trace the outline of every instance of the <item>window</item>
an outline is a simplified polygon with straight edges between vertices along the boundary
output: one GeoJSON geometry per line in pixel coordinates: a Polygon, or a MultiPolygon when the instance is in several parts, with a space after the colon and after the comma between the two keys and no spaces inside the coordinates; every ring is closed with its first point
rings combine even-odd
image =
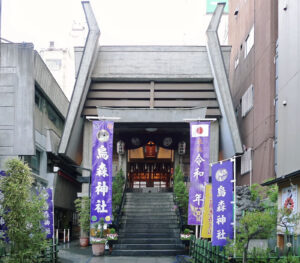
{"type": "Polygon", "coordinates": [[[38,90],[36,86],[35,89],[35,104],[38,108],[38,109],[42,111],[43,103],[43,96],[38,90]]]}
{"type": "Polygon", "coordinates": [[[247,37],[246,36],[245,45],[245,50],[244,50],[245,52],[244,57],[246,58],[250,51],[254,45],[254,26],[252,26],[252,27],[247,37]]]}
{"type": "Polygon", "coordinates": [[[247,149],[241,157],[241,175],[245,174],[251,171],[252,169],[252,149],[250,148],[248,149],[247,149]]]}
{"type": "Polygon", "coordinates": [[[32,172],[38,175],[40,174],[40,168],[41,152],[37,150],[36,151],[36,155],[34,156],[24,156],[24,160],[32,170],[32,172]]]}
{"type": "Polygon", "coordinates": [[[249,111],[253,108],[253,85],[250,85],[250,86],[247,90],[242,97],[242,117],[245,117],[249,111]]]}
{"type": "Polygon", "coordinates": [[[46,63],[48,67],[50,70],[51,71],[57,71],[61,69],[61,60],[59,59],[46,59],[46,63]]]}
{"type": "Polygon", "coordinates": [[[48,117],[53,123],[57,128],[62,130],[63,128],[63,121],[61,117],[60,117],[56,111],[48,101],[46,105],[48,116],[48,117]]]}
{"type": "Polygon", "coordinates": [[[48,117],[57,128],[61,130],[63,129],[64,122],[63,118],[61,118],[58,112],[55,108],[45,96],[40,92],[38,87],[36,85],[35,90],[35,104],[42,112],[43,106],[47,109],[46,110],[48,117]]]}

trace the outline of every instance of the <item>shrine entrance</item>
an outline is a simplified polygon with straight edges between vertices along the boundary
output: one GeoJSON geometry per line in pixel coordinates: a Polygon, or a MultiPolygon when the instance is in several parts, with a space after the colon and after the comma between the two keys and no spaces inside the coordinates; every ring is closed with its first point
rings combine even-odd
{"type": "Polygon", "coordinates": [[[137,189],[149,187],[162,188],[169,188],[171,185],[171,175],[173,174],[174,164],[174,150],[161,147],[157,146],[154,142],[148,141],[144,146],[136,149],[128,150],[128,171],[129,187],[132,189],[137,189]]]}

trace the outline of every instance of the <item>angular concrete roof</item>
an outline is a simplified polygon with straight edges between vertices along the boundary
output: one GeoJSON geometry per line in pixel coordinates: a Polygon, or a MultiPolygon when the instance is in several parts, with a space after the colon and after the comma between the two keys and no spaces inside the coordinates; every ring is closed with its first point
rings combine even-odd
{"type": "Polygon", "coordinates": [[[83,2],[83,6],[85,11],[90,31],[84,48],[76,48],[76,54],[77,62],[76,68],[78,73],[64,132],[59,149],[60,153],[74,160],[77,158],[74,154],[76,147],[80,147],[80,142],[82,139],[82,128],[83,122],[82,111],[91,82],[103,82],[112,81],[123,82],[137,81],[188,82],[213,82],[220,108],[222,115],[221,122],[221,138],[227,142],[224,145],[228,150],[225,157],[234,155],[242,152],[242,146],[237,124],[233,108],[227,74],[229,66],[230,47],[221,47],[217,35],[217,29],[224,5],[218,5],[215,12],[207,32],[208,40],[207,47],[195,46],[116,46],[98,47],[98,40],[100,32],[90,6],[88,2],[83,2]]]}

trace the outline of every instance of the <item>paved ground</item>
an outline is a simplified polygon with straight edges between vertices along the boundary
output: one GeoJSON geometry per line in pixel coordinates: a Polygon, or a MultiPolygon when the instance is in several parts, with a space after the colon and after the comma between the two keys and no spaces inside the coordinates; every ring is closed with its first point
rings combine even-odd
{"type": "Polygon", "coordinates": [[[81,248],[78,241],[74,241],[63,245],[59,246],[59,263],[171,263],[176,262],[175,257],[113,257],[108,255],[99,257],[93,257],[92,254],[91,247],[85,248],[81,248]]]}

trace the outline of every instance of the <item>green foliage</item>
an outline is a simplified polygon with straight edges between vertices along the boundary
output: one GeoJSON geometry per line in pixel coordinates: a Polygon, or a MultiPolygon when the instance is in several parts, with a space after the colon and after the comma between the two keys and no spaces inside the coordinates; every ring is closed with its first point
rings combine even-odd
{"type": "Polygon", "coordinates": [[[185,222],[187,221],[188,207],[188,203],[189,199],[188,192],[186,186],[184,182],[184,178],[183,173],[180,168],[180,166],[177,166],[175,170],[174,177],[174,194],[178,205],[181,210],[181,213],[185,222]]]}
{"type": "Polygon", "coordinates": [[[83,233],[81,233],[87,237],[90,230],[90,198],[88,197],[80,197],[82,198],[78,198],[74,201],[76,210],[77,214],[78,212],[79,220],[79,224],[83,233]]]}
{"type": "Polygon", "coordinates": [[[183,233],[186,234],[190,234],[190,229],[186,228],[185,228],[183,233]]]}
{"type": "Polygon", "coordinates": [[[281,258],[276,261],[278,263],[300,263],[300,261],[299,257],[291,255],[289,255],[286,257],[281,258]]]}
{"type": "Polygon", "coordinates": [[[48,245],[43,227],[42,228],[41,221],[45,219],[44,217],[43,211],[45,208],[45,200],[41,195],[39,196],[34,192],[32,190],[32,185],[34,180],[31,175],[31,171],[28,165],[17,159],[12,159],[7,162],[7,176],[1,178],[1,182],[0,184],[3,197],[1,204],[3,208],[1,216],[3,216],[6,225],[8,229],[7,233],[11,243],[10,256],[6,257],[4,262],[14,263],[18,262],[23,263],[41,262],[42,251],[44,251],[48,245]]]}
{"type": "Polygon", "coordinates": [[[110,234],[115,234],[116,232],[115,228],[110,228],[109,231],[110,234]]]}
{"type": "Polygon", "coordinates": [[[234,250],[236,254],[239,255],[243,254],[243,262],[247,262],[248,254],[248,247],[250,239],[269,238],[275,229],[276,228],[277,220],[276,213],[271,209],[267,209],[263,211],[246,212],[242,219],[240,220],[236,242],[234,245],[233,241],[226,247],[232,254],[234,250]]]}
{"type": "Polygon", "coordinates": [[[112,187],[112,203],[113,215],[115,219],[117,216],[118,210],[122,200],[123,190],[125,182],[124,174],[123,173],[122,169],[120,169],[120,170],[116,175],[113,182],[112,187]]]}

